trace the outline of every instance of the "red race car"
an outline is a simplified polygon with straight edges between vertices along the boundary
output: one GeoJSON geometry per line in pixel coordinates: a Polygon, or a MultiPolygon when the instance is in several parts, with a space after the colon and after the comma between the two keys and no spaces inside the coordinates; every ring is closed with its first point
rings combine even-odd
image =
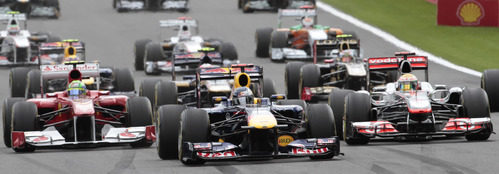
{"type": "Polygon", "coordinates": [[[61,73],[65,71],[69,83],[67,91],[42,94],[41,97],[31,99],[15,98],[8,98],[4,100],[3,122],[4,126],[4,138],[6,146],[11,147],[17,152],[32,152],[37,148],[53,146],[68,146],[91,145],[115,143],[129,143],[133,147],[148,147],[156,140],[155,129],[152,123],[152,112],[149,100],[145,97],[130,97],[123,95],[109,95],[110,91],[87,90],[81,78],[98,74],[98,66],[92,68],[91,64],[84,64],[79,62],[63,65],[58,65],[61,73]]]}

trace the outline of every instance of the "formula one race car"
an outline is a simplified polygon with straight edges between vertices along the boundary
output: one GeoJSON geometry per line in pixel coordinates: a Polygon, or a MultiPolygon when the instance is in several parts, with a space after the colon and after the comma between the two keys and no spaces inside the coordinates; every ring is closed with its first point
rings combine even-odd
{"type": "Polygon", "coordinates": [[[60,41],[60,38],[43,32],[35,33],[31,33],[27,30],[22,30],[20,21],[24,23],[24,28],[27,28],[26,18],[24,14],[20,14],[17,12],[11,12],[7,14],[0,15],[0,21],[7,21],[7,25],[6,30],[0,31],[0,42],[2,43],[1,47],[0,56],[0,66],[13,66],[34,65],[38,65],[39,63],[37,59],[36,52],[38,49],[38,45],[42,42],[55,42],[60,41]]]}
{"type": "MultiPolygon", "coordinates": [[[[7,98],[4,102],[4,139],[7,146],[11,146],[17,152],[31,152],[38,148],[56,146],[92,145],[104,143],[129,143],[134,147],[150,146],[155,139],[155,128],[152,124],[152,113],[149,100],[144,97],[134,97],[130,98],[124,95],[116,95],[110,96],[108,91],[86,89],[83,77],[88,76],[98,76],[99,72],[98,66],[91,64],[82,64],[78,62],[63,66],[58,66],[56,71],[50,74],[51,77],[67,77],[69,84],[67,90],[53,93],[43,93],[39,97],[31,99],[7,98]],[[70,69],[69,73],[61,73],[66,71],[70,69]]],[[[49,65],[42,65],[42,69],[53,68],[49,65]]]]}
{"type": "Polygon", "coordinates": [[[228,99],[233,90],[234,78],[239,78],[237,74],[244,72],[248,77],[251,82],[250,89],[252,89],[254,94],[259,97],[269,97],[273,94],[275,94],[274,82],[270,79],[263,77],[263,69],[261,66],[257,66],[250,64],[235,64],[228,68],[224,67],[214,66],[205,64],[198,69],[196,75],[185,75],[182,80],[174,80],[174,81],[154,79],[146,79],[140,84],[139,95],[148,97],[152,101],[154,101],[153,106],[156,109],[163,105],[170,104],[182,104],[191,107],[213,107],[216,102],[212,98],[216,96],[224,96],[228,99]]]}
{"type": "Polygon", "coordinates": [[[426,140],[436,136],[465,136],[467,140],[487,140],[493,131],[487,95],[481,88],[466,88],[454,87],[449,89],[444,85],[431,85],[426,77],[425,81],[418,81],[415,75],[410,74],[414,68],[418,67],[427,71],[427,64],[417,63],[410,63],[409,59],[426,59],[426,57],[410,57],[411,54],[406,54],[401,62],[397,57],[386,57],[370,58],[370,69],[380,71],[392,70],[399,68],[403,75],[395,82],[373,88],[373,92],[369,93],[365,91],[355,92],[338,89],[332,90],[330,97],[330,101],[340,100],[344,102],[329,102],[332,108],[343,114],[335,117],[339,118],[343,117],[343,133],[343,138],[347,144],[367,144],[370,139],[377,137],[393,137],[399,140],[421,139],[426,140]],[[347,96],[342,98],[337,96],[347,96]]]}
{"type": "Polygon", "coordinates": [[[483,72],[481,79],[481,88],[485,90],[487,92],[488,100],[489,98],[490,110],[492,112],[498,112],[499,110],[499,79],[498,81],[499,75],[499,69],[488,69],[483,72]]]}
{"type": "Polygon", "coordinates": [[[273,95],[269,98],[255,98],[251,89],[251,77],[242,70],[234,78],[234,88],[230,97],[213,97],[213,100],[218,102],[215,107],[205,108],[188,108],[184,105],[165,105],[160,107],[157,112],[159,116],[158,121],[158,153],[161,159],[165,159],[178,157],[183,164],[198,164],[213,160],[248,159],[259,159],[308,156],[313,159],[328,159],[339,155],[339,139],[335,136],[334,119],[330,107],[324,104],[307,105],[303,100],[276,100],[285,99],[285,95],[273,95]]]}
{"type": "Polygon", "coordinates": [[[197,21],[189,17],[181,17],[177,19],[160,21],[160,27],[165,28],[175,28],[178,32],[177,36],[170,38],[159,43],[151,41],[150,39],[139,40],[135,42],[135,70],[144,70],[145,73],[149,75],[157,75],[163,72],[170,72],[174,69],[190,71],[196,70],[201,64],[207,63],[221,65],[227,65],[239,62],[238,61],[237,50],[233,44],[229,42],[225,42],[215,39],[204,39],[200,36],[196,36],[198,26],[197,21]]]}
{"type": "Polygon", "coordinates": [[[297,9],[303,6],[309,6],[313,8],[315,8],[316,2],[315,0],[238,0],[238,8],[243,10],[244,13],[251,13],[255,11],[275,11],[279,9],[297,9]]]}
{"type": "Polygon", "coordinates": [[[58,0],[4,0],[0,1],[0,14],[3,14],[10,11],[18,11],[22,13],[27,14],[28,17],[44,17],[53,18],[57,19],[60,15],[60,11],[59,2],[58,0]]]}
{"type": "Polygon", "coordinates": [[[117,10],[119,12],[134,11],[139,10],[150,10],[154,11],[167,10],[176,10],[180,12],[186,12],[189,10],[188,5],[188,0],[113,0],[113,8],[117,10]]]}
{"type": "Polygon", "coordinates": [[[258,29],[255,34],[256,44],[256,57],[269,57],[274,61],[282,61],[286,59],[301,60],[311,60],[315,54],[319,58],[329,58],[338,56],[338,48],[334,48],[334,40],[337,35],[343,34],[343,30],[336,28],[332,28],[328,26],[317,25],[317,15],[316,9],[310,8],[303,8],[299,9],[283,9],[278,12],[278,29],[266,28],[258,29]],[[283,17],[299,17],[302,22],[298,25],[288,28],[281,28],[281,21],[283,17]]]}

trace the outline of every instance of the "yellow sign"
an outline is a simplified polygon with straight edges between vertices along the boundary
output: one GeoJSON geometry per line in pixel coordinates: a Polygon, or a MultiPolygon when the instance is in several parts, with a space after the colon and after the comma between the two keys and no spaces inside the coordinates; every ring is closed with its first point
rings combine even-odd
{"type": "Polygon", "coordinates": [[[294,141],[294,138],[292,136],[286,135],[281,135],[283,136],[279,136],[278,139],[278,145],[282,147],[285,147],[286,146],[293,141],[294,141]]]}
{"type": "Polygon", "coordinates": [[[466,1],[465,1],[459,6],[458,10],[458,14],[457,14],[463,25],[477,25],[481,22],[480,21],[484,16],[484,10],[482,6],[478,2],[470,0],[466,1]]]}

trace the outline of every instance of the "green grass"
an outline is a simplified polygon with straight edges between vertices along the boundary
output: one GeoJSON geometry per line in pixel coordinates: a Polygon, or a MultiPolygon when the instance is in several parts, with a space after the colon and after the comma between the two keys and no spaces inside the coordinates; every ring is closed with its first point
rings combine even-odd
{"type": "Polygon", "coordinates": [[[324,2],[331,4],[332,6],[357,18],[390,33],[400,39],[431,53],[444,58],[454,63],[480,71],[490,68],[499,68],[499,28],[495,27],[466,27],[440,26],[436,24],[436,5],[430,3],[424,0],[321,0],[324,2]]]}

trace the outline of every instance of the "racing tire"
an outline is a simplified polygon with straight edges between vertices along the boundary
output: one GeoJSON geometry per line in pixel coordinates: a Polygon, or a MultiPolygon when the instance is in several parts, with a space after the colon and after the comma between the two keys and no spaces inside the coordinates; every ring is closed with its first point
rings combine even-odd
{"type": "Polygon", "coordinates": [[[135,41],[134,46],[135,61],[134,64],[135,70],[138,71],[144,70],[144,62],[145,48],[147,43],[151,42],[151,40],[149,39],[143,39],[135,41]]]}
{"type": "Polygon", "coordinates": [[[299,91],[299,85],[300,73],[301,67],[306,64],[302,62],[291,62],[286,64],[285,71],[285,77],[286,91],[286,95],[288,99],[299,99],[300,96],[299,91]]]}
{"type": "MultiPolygon", "coordinates": [[[[308,110],[308,129],[310,138],[331,138],[336,136],[335,126],[335,122],[333,112],[330,107],[326,104],[310,104],[308,110]]],[[[335,153],[331,153],[324,155],[310,156],[311,159],[329,159],[334,157],[335,153]]]]}
{"type": "Polygon", "coordinates": [[[484,71],[481,78],[481,88],[485,90],[487,94],[490,106],[490,111],[493,112],[498,112],[499,110],[499,69],[490,69],[484,71]]]}
{"type": "Polygon", "coordinates": [[[302,98],[303,88],[308,87],[318,87],[320,84],[320,71],[319,67],[315,64],[307,64],[303,66],[302,65],[300,72],[299,80],[299,84],[298,93],[301,100],[302,98]]]}
{"type": "MultiPolygon", "coordinates": [[[[461,103],[464,109],[464,116],[471,118],[481,118],[485,117],[490,118],[490,113],[488,100],[486,92],[480,88],[465,88],[461,95],[461,103]]],[[[491,123],[489,127],[481,131],[476,133],[471,133],[464,136],[469,141],[480,141],[487,140],[490,136],[493,130],[491,123]]]]}
{"type": "MultiPolygon", "coordinates": [[[[36,104],[29,102],[21,101],[15,103],[12,108],[12,131],[20,131],[24,132],[29,131],[36,131],[37,129],[37,113],[38,113],[36,104]]],[[[26,145],[22,148],[13,148],[15,152],[32,152],[36,149],[34,147],[28,144],[24,144],[26,145]]]]}
{"type": "Polygon", "coordinates": [[[164,160],[169,159],[173,159],[178,157],[178,139],[180,124],[180,120],[182,112],[188,108],[183,105],[163,105],[158,109],[157,114],[158,119],[157,122],[158,131],[157,140],[157,149],[159,157],[164,160]]]}
{"type": "Polygon", "coordinates": [[[167,80],[163,81],[161,81],[155,84],[155,90],[154,105],[155,109],[156,109],[163,105],[170,104],[177,104],[178,102],[178,90],[175,83],[171,81],[167,80]]]}
{"type": "Polygon", "coordinates": [[[116,91],[123,92],[130,92],[135,91],[135,85],[133,76],[131,70],[128,68],[115,68],[113,69],[114,79],[113,84],[114,86],[113,91],[118,92],[116,91]]]}
{"type": "Polygon", "coordinates": [[[269,98],[273,95],[277,93],[275,89],[275,85],[273,80],[269,78],[264,78],[263,81],[264,81],[263,84],[263,97],[269,98]]]}
{"type": "MultiPolygon", "coordinates": [[[[284,48],[288,47],[288,32],[284,31],[273,31],[271,35],[271,45],[270,43],[271,48],[284,48]]],[[[269,55],[272,59],[272,50],[269,50],[269,55]]]]}
{"type": "Polygon", "coordinates": [[[346,96],[345,101],[345,109],[343,121],[343,137],[346,143],[350,145],[361,145],[369,143],[369,138],[363,135],[354,132],[352,125],[353,122],[359,122],[370,121],[370,114],[371,106],[370,99],[369,95],[362,93],[351,93],[346,96]]]}
{"type": "Polygon", "coordinates": [[[221,52],[223,59],[232,60],[230,61],[237,60],[238,58],[238,56],[237,51],[234,45],[235,44],[233,44],[229,42],[223,42],[220,49],[221,49],[221,52]]]}
{"type": "Polygon", "coordinates": [[[340,138],[338,139],[343,139],[343,119],[345,107],[345,97],[349,94],[355,92],[352,90],[343,89],[337,88],[333,88],[328,98],[328,104],[331,108],[332,109],[335,120],[336,135],[340,138]]]}
{"type": "Polygon", "coordinates": [[[209,117],[208,113],[204,110],[200,109],[186,109],[181,113],[180,127],[178,139],[179,144],[178,147],[179,159],[182,163],[186,165],[191,165],[202,164],[206,161],[198,158],[192,159],[186,159],[183,155],[184,142],[189,142],[193,143],[202,142],[206,142],[209,140],[210,132],[210,126],[209,117]]]}
{"type": "Polygon", "coordinates": [[[26,93],[25,98],[35,98],[36,96],[36,94],[41,94],[41,71],[37,69],[34,69],[30,71],[29,72],[27,75],[26,90],[25,95],[26,93]]]}
{"type": "Polygon", "coordinates": [[[155,88],[156,84],[161,80],[159,79],[146,79],[142,81],[139,87],[139,96],[143,96],[148,98],[151,102],[151,106],[153,109],[154,111],[154,104],[153,106],[155,99],[155,88]]]}
{"type": "MultiPolygon", "coordinates": [[[[150,101],[145,97],[133,97],[128,99],[127,104],[127,110],[128,114],[127,121],[127,126],[129,127],[144,126],[148,126],[153,125],[153,116],[150,101]]],[[[140,147],[148,147],[152,145],[152,142],[148,142],[145,138],[141,140],[136,142],[130,143],[131,146],[135,148],[140,147]]]]}
{"type": "MultiPolygon", "coordinates": [[[[145,49],[144,60],[145,58],[144,65],[144,70],[145,68],[145,61],[151,61],[155,62],[159,61],[163,61],[167,60],[166,56],[163,51],[163,49],[160,43],[156,42],[150,42],[146,44],[145,49]]],[[[158,75],[162,73],[159,70],[155,69],[151,72],[144,71],[146,75],[158,75]]]]}
{"type": "Polygon", "coordinates": [[[244,8],[244,7],[248,2],[250,0],[242,0],[241,8],[242,8],[243,13],[252,13],[255,11],[253,9],[249,8],[244,8]]]}
{"type": "Polygon", "coordinates": [[[26,81],[28,72],[32,69],[25,67],[17,67],[11,69],[9,79],[11,91],[11,97],[25,97],[26,88],[27,80],[26,81]]]}
{"type": "Polygon", "coordinates": [[[273,28],[262,28],[257,30],[255,34],[256,48],[256,56],[262,58],[264,58],[269,57],[270,53],[269,47],[270,48],[271,37],[273,30],[273,28]]]}
{"type": "Polygon", "coordinates": [[[6,98],[3,103],[2,110],[2,115],[3,131],[3,135],[5,146],[10,148],[11,146],[11,134],[12,126],[11,128],[12,116],[12,107],[16,102],[25,101],[25,99],[23,98],[6,98]]]}

